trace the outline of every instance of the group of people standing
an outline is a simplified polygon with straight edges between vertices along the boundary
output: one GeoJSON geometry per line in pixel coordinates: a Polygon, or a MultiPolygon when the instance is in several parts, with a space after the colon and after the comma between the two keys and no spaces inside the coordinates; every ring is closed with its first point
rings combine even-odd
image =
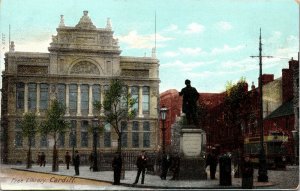
{"type": "Polygon", "coordinates": [[[160,176],[161,180],[166,180],[166,176],[167,176],[169,170],[173,172],[173,177],[169,180],[178,180],[179,178],[180,162],[180,158],[178,154],[174,155],[176,156],[171,156],[167,154],[165,154],[162,156],[161,167],[161,174],[160,176]]]}
{"type": "Polygon", "coordinates": [[[45,167],[46,161],[46,156],[44,152],[38,152],[38,155],[37,164],[40,165],[41,168],[42,166],[45,167]]]}
{"type": "MultiPolygon", "coordinates": [[[[238,163],[242,166],[237,168],[241,168],[242,180],[242,188],[247,189],[252,189],[253,187],[253,179],[254,169],[253,164],[250,159],[250,156],[248,155],[243,155],[245,156],[241,159],[235,159],[234,163],[236,163],[235,161],[238,160],[242,160],[238,163]]],[[[218,156],[217,154],[214,150],[208,154],[206,158],[206,167],[209,166],[210,166],[210,179],[212,180],[217,178],[215,176],[218,163],[218,156]]]]}

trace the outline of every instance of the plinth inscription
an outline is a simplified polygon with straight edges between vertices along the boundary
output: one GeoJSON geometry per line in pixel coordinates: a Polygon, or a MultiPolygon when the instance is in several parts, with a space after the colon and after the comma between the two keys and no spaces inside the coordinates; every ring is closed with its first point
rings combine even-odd
{"type": "Polygon", "coordinates": [[[199,156],[201,151],[201,136],[198,135],[200,134],[184,134],[183,137],[183,152],[185,156],[192,157],[199,156]]]}

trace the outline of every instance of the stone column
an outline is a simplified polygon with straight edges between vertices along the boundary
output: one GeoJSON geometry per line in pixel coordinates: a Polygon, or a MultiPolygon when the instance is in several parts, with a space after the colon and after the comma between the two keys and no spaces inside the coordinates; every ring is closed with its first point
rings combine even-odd
{"type": "Polygon", "coordinates": [[[37,92],[36,107],[36,114],[39,115],[40,115],[40,83],[37,83],[37,92]]]}
{"type": "Polygon", "coordinates": [[[28,111],[28,83],[25,83],[24,96],[24,113],[27,113],[28,111]]]}
{"type": "MultiPolygon", "coordinates": [[[[102,84],[100,87],[100,102],[102,106],[104,102],[104,87],[102,84]]],[[[100,116],[104,116],[104,111],[103,107],[101,107],[100,116]]]]}
{"type": "Polygon", "coordinates": [[[77,87],[78,88],[77,91],[77,116],[81,116],[81,84],[78,84],[77,87]]]}
{"type": "Polygon", "coordinates": [[[93,116],[93,97],[92,84],[89,84],[89,111],[88,116],[93,116]]]}
{"type": "Polygon", "coordinates": [[[143,106],[142,108],[143,101],[142,100],[143,96],[142,91],[143,91],[142,86],[139,86],[139,90],[138,103],[138,117],[144,118],[142,117],[144,117],[143,114],[143,106]]]}
{"type": "Polygon", "coordinates": [[[66,84],[66,114],[64,115],[69,116],[70,116],[69,109],[69,84],[66,84]]]}

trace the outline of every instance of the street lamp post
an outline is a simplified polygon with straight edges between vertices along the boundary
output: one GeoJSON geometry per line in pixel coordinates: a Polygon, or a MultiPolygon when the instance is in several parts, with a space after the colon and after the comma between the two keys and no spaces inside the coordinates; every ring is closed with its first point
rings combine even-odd
{"type": "Polygon", "coordinates": [[[262,81],[262,58],[265,57],[270,58],[273,56],[262,56],[262,51],[261,34],[261,30],[260,28],[259,45],[259,56],[251,56],[252,58],[257,57],[259,58],[259,94],[260,92],[259,99],[259,118],[258,123],[260,130],[260,145],[261,149],[260,150],[259,161],[258,178],[258,182],[268,182],[267,170],[267,166],[265,153],[264,146],[264,136],[263,117],[263,100],[262,81]]]}
{"type": "Polygon", "coordinates": [[[94,152],[93,157],[93,172],[97,172],[98,170],[97,149],[97,143],[98,127],[98,120],[95,116],[95,119],[93,121],[93,154],[94,152]]]}
{"type": "Polygon", "coordinates": [[[259,82],[260,100],[260,110],[259,117],[260,135],[260,147],[261,145],[259,161],[258,178],[258,182],[268,182],[267,170],[267,166],[265,153],[264,144],[264,135],[263,116],[263,102],[262,75],[262,51],[261,34],[261,30],[260,33],[259,52],[259,82]]]}
{"type": "Polygon", "coordinates": [[[160,110],[161,117],[162,123],[162,129],[161,127],[162,133],[162,137],[163,135],[162,142],[163,142],[162,147],[162,151],[164,155],[165,153],[165,133],[166,129],[165,126],[165,122],[168,110],[168,108],[167,108],[163,105],[161,109],[160,110]]]}
{"type": "Polygon", "coordinates": [[[74,159],[75,151],[75,128],[77,127],[72,126],[71,129],[72,135],[71,139],[72,137],[72,156],[74,159]]]}

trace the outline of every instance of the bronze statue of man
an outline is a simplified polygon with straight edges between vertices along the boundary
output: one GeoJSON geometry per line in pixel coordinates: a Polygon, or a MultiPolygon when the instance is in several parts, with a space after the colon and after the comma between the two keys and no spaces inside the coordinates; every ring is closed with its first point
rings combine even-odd
{"type": "Polygon", "coordinates": [[[191,81],[187,79],[185,82],[186,87],[182,89],[179,93],[180,96],[183,96],[182,106],[182,110],[184,114],[185,113],[188,125],[194,124],[195,125],[197,126],[198,125],[197,112],[197,102],[199,98],[199,94],[195,88],[191,86],[191,81]],[[192,122],[193,120],[193,123],[192,122]]]}

